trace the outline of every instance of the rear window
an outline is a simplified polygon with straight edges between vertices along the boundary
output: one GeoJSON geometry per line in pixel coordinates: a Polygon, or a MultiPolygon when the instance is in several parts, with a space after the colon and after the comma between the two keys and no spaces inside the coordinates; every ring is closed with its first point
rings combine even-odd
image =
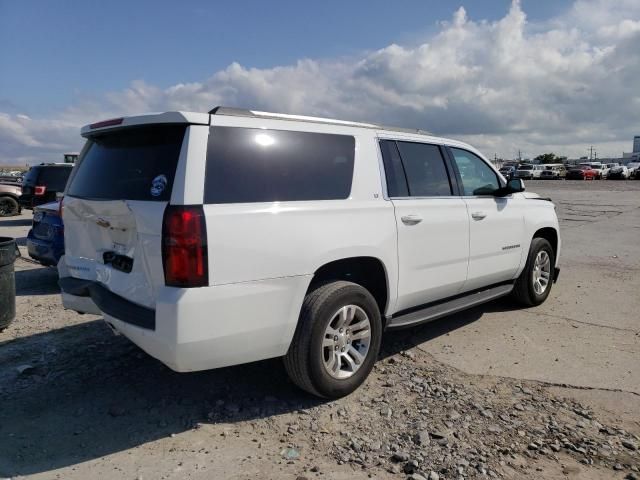
{"type": "Polygon", "coordinates": [[[77,170],[72,179],[67,194],[76,197],[101,200],[125,199],[130,200],[161,201],[169,201],[186,126],[187,125],[155,125],[131,128],[93,137],[88,140],[78,162],[77,170]]]}
{"type": "Polygon", "coordinates": [[[350,196],[354,164],[355,139],[351,136],[306,132],[228,127],[211,127],[208,144],[205,187],[205,203],[237,203],[344,199],[350,196]]]}
{"type": "Polygon", "coordinates": [[[28,186],[46,186],[48,191],[63,191],[72,170],[72,167],[59,166],[34,166],[26,174],[23,181],[23,185],[28,186]]]}

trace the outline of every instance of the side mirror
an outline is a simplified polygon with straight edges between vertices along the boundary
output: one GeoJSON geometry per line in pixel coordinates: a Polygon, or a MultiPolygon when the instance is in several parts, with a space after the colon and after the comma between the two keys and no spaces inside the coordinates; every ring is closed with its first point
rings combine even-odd
{"type": "Polygon", "coordinates": [[[525,188],[523,180],[519,178],[515,178],[508,181],[506,186],[505,186],[493,191],[492,194],[497,197],[503,197],[514,193],[523,192],[525,188]]]}
{"type": "Polygon", "coordinates": [[[523,180],[518,178],[510,179],[507,183],[506,189],[511,193],[516,193],[525,191],[525,186],[523,180]]]}

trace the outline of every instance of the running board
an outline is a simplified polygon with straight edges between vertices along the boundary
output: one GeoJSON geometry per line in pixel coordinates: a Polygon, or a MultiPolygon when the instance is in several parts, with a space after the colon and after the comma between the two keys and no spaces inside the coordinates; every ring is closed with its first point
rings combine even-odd
{"type": "Polygon", "coordinates": [[[509,294],[515,286],[511,283],[493,287],[485,290],[478,291],[440,303],[423,308],[419,310],[393,317],[387,321],[387,328],[393,329],[413,326],[419,324],[431,321],[469,308],[489,301],[509,294]]]}

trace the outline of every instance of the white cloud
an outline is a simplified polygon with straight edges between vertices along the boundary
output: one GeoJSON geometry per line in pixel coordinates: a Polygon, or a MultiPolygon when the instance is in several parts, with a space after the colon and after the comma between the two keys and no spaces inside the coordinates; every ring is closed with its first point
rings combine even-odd
{"type": "Polygon", "coordinates": [[[294,64],[264,69],[250,68],[234,63],[201,82],[178,84],[162,90],[151,81],[133,81],[128,89],[69,106],[62,114],[38,121],[20,115],[0,114],[0,164],[19,159],[55,160],[63,150],[77,150],[81,141],[78,134],[80,125],[110,117],[144,112],[181,109],[204,111],[218,104],[290,113],[325,116],[421,128],[468,141],[483,149],[487,155],[514,156],[519,148],[529,156],[548,151],[571,156],[583,155],[590,144],[596,145],[601,155],[617,155],[629,149],[632,135],[640,133],[640,91],[637,87],[640,77],[640,4],[635,0],[621,0],[613,6],[608,0],[578,0],[564,14],[541,23],[528,24],[525,13],[517,0],[503,18],[494,22],[470,19],[462,7],[453,13],[451,21],[438,22],[438,31],[424,43],[417,45],[392,45],[351,58],[328,60],[303,59],[294,64]]]}

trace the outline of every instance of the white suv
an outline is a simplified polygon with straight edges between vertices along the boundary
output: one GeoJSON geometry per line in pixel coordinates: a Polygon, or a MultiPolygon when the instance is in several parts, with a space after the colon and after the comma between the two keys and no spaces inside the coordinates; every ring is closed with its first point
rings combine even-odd
{"type": "Polygon", "coordinates": [[[550,200],[526,193],[519,178],[508,183],[477,150],[461,142],[434,137],[415,130],[390,129],[376,125],[221,108],[207,114],[174,112],[108,120],[82,128],[87,141],[69,181],[63,203],[66,254],[58,264],[64,307],[102,315],[108,324],[175,371],[202,370],[282,356],[291,380],[307,391],[327,398],[349,394],[365,380],[377,357],[384,330],[417,325],[511,293],[524,306],[544,303],[557,276],[560,239],[555,207],[550,200]]]}

